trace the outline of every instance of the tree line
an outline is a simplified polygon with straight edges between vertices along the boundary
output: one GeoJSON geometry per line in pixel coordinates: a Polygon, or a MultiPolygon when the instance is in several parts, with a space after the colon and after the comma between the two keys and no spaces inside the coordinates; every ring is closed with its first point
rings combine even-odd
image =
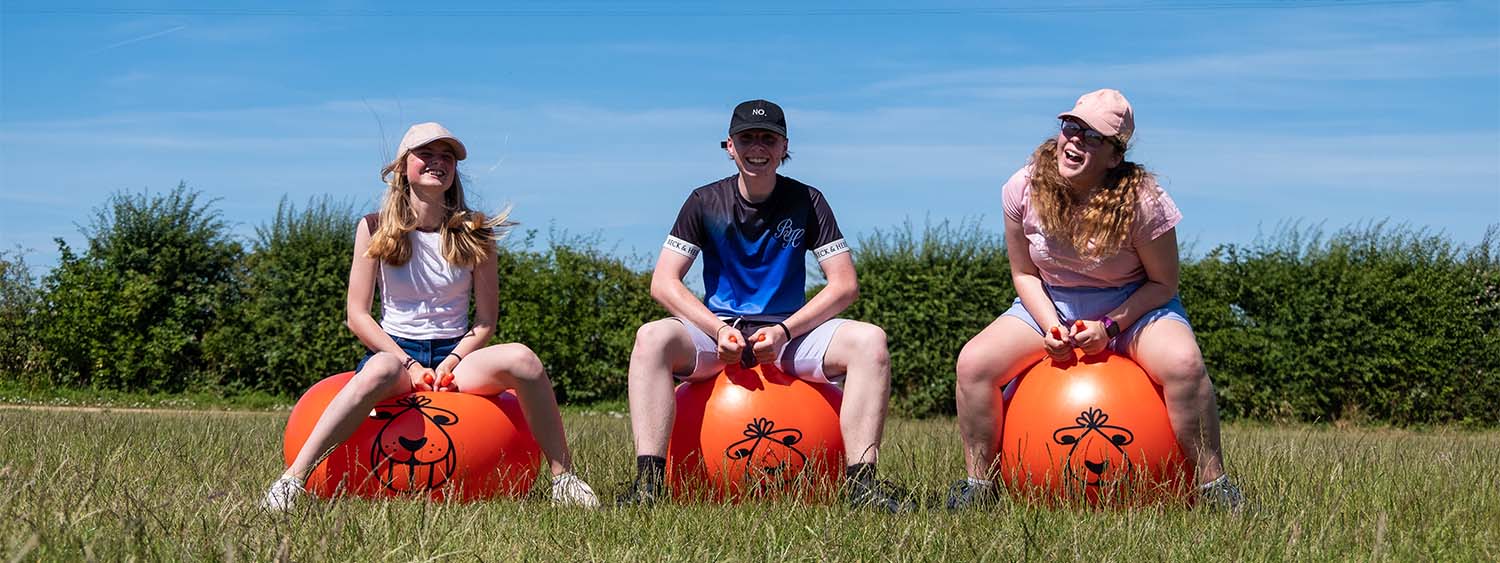
{"type": "MultiPolygon", "coordinates": [[[[284,200],[250,240],[239,240],[203,194],[182,185],[166,193],[116,193],[99,207],[83,231],[88,246],[75,250],[58,238],[60,262],[37,280],[19,251],[0,251],[0,375],[26,385],[160,392],[208,391],[227,395],[255,391],[293,397],[324,376],[351,369],[366,351],[343,325],[344,294],[358,213],[350,205],[316,198],[299,207],[284,200]]],[[[1251,244],[1224,244],[1183,260],[1180,288],[1226,418],[1307,421],[1356,420],[1404,425],[1455,423],[1490,427],[1500,422],[1500,238],[1494,225],[1479,244],[1461,246],[1442,234],[1386,223],[1365,223],[1331,233],[1291,223],[1251,244]]],[[[917,226],[909,224],[860,236],[854,248],[861,294],[844,316],[878,324],[890,335],[894,412],[916,418],[953,413],[954,361],[962,344],[995,318],[1014,298],[1003,239],[974,222],[917,226]]],[[[540,355],[564,403],[624,398],[631,346],[637,326],[667,314],[649,297],[649,268],[610,254],[597,237],[514,232],[499,254],[500,320],[495,340],[524,342],[540,355]]]]}

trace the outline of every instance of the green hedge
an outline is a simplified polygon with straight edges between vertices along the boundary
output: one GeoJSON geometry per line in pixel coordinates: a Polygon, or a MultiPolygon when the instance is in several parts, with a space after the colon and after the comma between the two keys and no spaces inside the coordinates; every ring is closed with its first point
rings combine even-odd
{"type": "MultiPolygon", "coordinates": [[[[20,252],[0,252],[0,374],[33,385],[157,392],[200,391],[294,395],[321,377],[351,368],[364,351],[343,325],[344,294],[356,214],[347,206],[316,199],[300,210],[284,202],[245,251],[199,194],[181,186],[167,194],[116,194],[109,199],[84,233],[90,242],[80,256],[60,241],[61,263],[38,282],[31,277],[20,252]]],[[[1425,231],[1373,223],[1324,236],[1319,229],[1286,226],[1254,245],[1223,245],[1182,263],[1182,292],[1227,418],[1315,421],[1348,420],[1401,424],[1500,424],[1500,325],[1500,244],[1495,226],[1480,244],[1466,247],[1425,231]]],[[[855,254],[862,295],[843,316],[872,322],[886,329],[892,347],[894,412],[912,417],[953,413],[953,366],[961,346],[1006,308],[1014,296],[1002,239],[973,222],[915,227],[909,224],[860,238],[855,254]]],[[[554,234],[543,244],[534,230],[517,233],[503,245],[499,266],[501,314],[495,342],[524,342],[541,356],[562,401],[585,402],[624,398],[628,361],[636,327],[666,314],[650,297],[646,259],[617,259],[596,239],[554,234]]]]}
{"type": "Polygon", "coordinates": [[[42,297],[29,336],[37,342],[37,371],[26,373],[40,383],[124,390],[175,391],[186,389],[204,370],[202,338],[220,319],[223,309],[239,302],[236,265],[243,257],[242,247],[227,235],[227,228],[209,202],[201,202],[199,194],[181,185],[165,195],[115,194],[96,213],[90,227],[83,229],[89,245],[81,257],[59,239],[60,263],[42,282],[42,297]]]}
{"type": "Polygon", "coordinates": [[[1284,227],[1275,238],[1250,246],[1224,245],[1184,267],[1182,293],[1217,386],[1222,411],[1228,416],[1261,419],[1329,420],[1375,420],[1401,424],[1451,422],[1500,423],[1495,405],[1500,402],[1500,333],[1500,294],[1500,265],[1494,229],[1475,248],[1460,248],[1442,236],[1407,228],[1375,224],[1345,229],[1325,239],[1319,230],[1284,227]]]}
{"type": "Polygon", "coordinates": [[[985,231],[976,223],[942,223],[917,230],[909,223],[888,231],[879,231],[860,239],[855,251],[860,295],[842,316],[880,325],[887,333],[892,360],[892,405],[895,412],[919,416],[954,412],[955,363],[962,346],[1004,310],[1015,296],[1003,240],[997,235],[985,231]]]}
{"type": "Polygon", "coordinates": [[[326,375],[351,370],[365,354],[365,349],[344,325],[346,289],[358,216],[349,205],[315,199],[300,211],[283,199],[271,223],[257,227],[253,250],[236,274],[242,281],[242,296],[205,338],[212,383],[227,390],[254,390],[280,394],[299,392],[326,375]]]}
{"type": "Polygon", "coordinates": [[[496,341],[525,343],[535,351],[547,369],[560,401],[590,402],[625,397],[628,363],[637,326],[667,315],[649,295],[650,274],[634,269],[601,248],[596,238],[578,238],[554,233],[544,248],[538,250],[537,231],[529,231],[499,258],[500,312],[496,341]]]}

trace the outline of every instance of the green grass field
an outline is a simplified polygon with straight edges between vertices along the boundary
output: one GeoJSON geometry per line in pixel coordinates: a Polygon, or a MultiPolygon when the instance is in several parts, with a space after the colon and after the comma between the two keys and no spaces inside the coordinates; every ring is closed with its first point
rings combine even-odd
{"type": "MultiPolygon", "coordinates": [[[[254,507],[265,487],[281,471],[281,433],[286,413],[132,412],[0,409],[0,486],[0,554],[7,560],[662,560],[1186,560],[1500,560],[1500,433],[1228,425],[1225,440],[1232,471],[1258,508],[1243,516],[1159,506],[1125,511],[1014,506],[955,515],[929,509],[910,515],[890,516],[783,501],[734,506],[668,505],[653,509],[588,511],[552,508],[537,489],[530,500],[456,504],[407,500],[315,502],[287,516],[264,515],[254,507]]],[[[881,472],[926,499],[937,501],[962,468],[952,420],[893,420],[888,429],[881,472]]],[[[633,473],[628,420],[615,413],[570,410],[565,416],[580,472],[603,495],[612,496],[633,473]]]]}

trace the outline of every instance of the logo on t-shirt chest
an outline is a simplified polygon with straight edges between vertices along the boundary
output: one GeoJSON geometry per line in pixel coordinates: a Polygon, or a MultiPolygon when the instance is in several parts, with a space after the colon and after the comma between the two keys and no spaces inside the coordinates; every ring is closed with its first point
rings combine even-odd
{"type": "Polygon", "coordinates": [[[801,244],[805,234],[805,228],[800,228],[795,225],[792,219],[788,218],[778,223],[773,235],[775,239],[782,241],[783,247],[794,247],[801,244]]]}

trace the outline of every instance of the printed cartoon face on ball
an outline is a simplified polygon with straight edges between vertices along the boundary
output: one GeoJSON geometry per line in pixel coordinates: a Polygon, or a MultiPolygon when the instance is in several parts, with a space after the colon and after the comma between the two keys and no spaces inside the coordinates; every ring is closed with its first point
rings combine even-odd
{"type": "Polygon", "coordinates": [[[1053,434],[1054,443],[1068,448],[1065,458],[1065,476],[1089,486],[1097,486],[1120,481],[1130,476],[1131,458],[1124,447],[1134,441],[1134,434],[1127,428],[1106,424],[1110,416],[1098,408],[1092,408],[1079,414],[1076,420],[1077,424],[1057,429],[1053,434]]]}
{"type": "Polygon", "coordinates": [[[458,416],[452,411],[432,406],[430,398],[418,395],[402,397],[393,404],[377,405],[371,417],[385,422],[375,437],[370,461],[381,483],[390,490],[401,492],[421,492],[442,486],[454,472],[456,459],[454,443],[451,436],[443,427],[458,424],[458,416]],[[426,430],[429,423],[436,429],[435,433],[426,430]]]}
{"type": "Polygon", "coordinates": [[[746,425],[744,432],[746,438],[729,446],[725,452],[726,459],[733,461],[745,460],[747,475],[755,474],[761,480],[791,481],[794,477],[794,471],[800,470],[807,460],[807,456],[797,448],[803,437],[802,431],[795,428],[776,428],[776,422],[759,416],[746,425]]]}

